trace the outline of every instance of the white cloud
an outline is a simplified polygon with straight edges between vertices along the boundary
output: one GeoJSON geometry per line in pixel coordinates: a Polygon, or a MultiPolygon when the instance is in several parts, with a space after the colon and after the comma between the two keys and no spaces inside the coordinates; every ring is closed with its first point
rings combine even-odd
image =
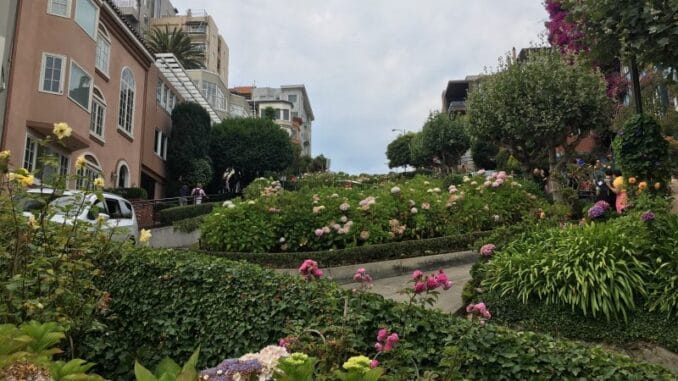
{"type": "Polygon", "coordinates": [[[215,20],[230,49],[229,86],[242,85],[274,86],[302,83],[306,85],[316,118],[313,131],[313,154],[322,153],[332,159],[332,169],[353,172],[387,172],[385,153],[386,145],[397,135],[392,129],[420,130],[430,110],[440,109],[440,97],[447,81],[483,72],[485,67],[495,67],[499,56],[503,55],[514,46],[519,49],[539,40],[546,14],[540,1],[530,0],[422,0],[417,2],[401,0],[289,0],[284,2],[268,0],[226,1],[212,0],[172,0],[182,13],[188,8],[205,9],[215,20]]]}

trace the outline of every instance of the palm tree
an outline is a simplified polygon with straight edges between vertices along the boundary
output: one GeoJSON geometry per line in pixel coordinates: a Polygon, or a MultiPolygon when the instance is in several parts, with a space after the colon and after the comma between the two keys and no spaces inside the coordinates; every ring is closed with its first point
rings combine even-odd
{"type": "Polygon", "coordinates": [[[204,63],[205,56],[204,51],[191,43],[191,38],[182,30],[175,27],[170,32],[167,26],[163,29],[155,27],[151,29],[146,38],[146,42],[152,53],[171,53],[175,55],[178,60],[185,69],[197,69],[204,68],[204,63]]]}

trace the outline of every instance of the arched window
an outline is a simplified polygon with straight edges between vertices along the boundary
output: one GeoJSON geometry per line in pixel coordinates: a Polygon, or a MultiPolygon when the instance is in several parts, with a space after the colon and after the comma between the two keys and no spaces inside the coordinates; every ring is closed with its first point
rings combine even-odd
{"type": "Polygon", "coordinates": [[[84,189],[88,190],[93,188],[94,180],[102,173],[102,169],[97,159],[91,154],[84,154],[85,164],[83,168],[78,170],[77,174],[77,178],[76,185],[77,189],[84,189]]]}
{"type": "Polygon", "coordinates": [[[130,176],[128,167],[126,163],[122,162],[119,165],[117,173],[117,185],[116,183],[117,188],[125,188],[129,187],[129,180],[130,176]]]}
{"type": "Polygon", "coordinates": [[[104,139],[104,127],[106,104],[103,95],[97,87],[94,87],[93,91],[92,104],[91,118],[90,123],[90,133],[98,138],[103,141],[104,139]]]}
{"type": "Polygon", "coordinates": [[[122,72],[121,79],[120,102],[119,117],[117,126],[131,136],[133,127],[134,111],[135,85],[135,81],[132,72],[129,68],[124,68],[122,72]]]}

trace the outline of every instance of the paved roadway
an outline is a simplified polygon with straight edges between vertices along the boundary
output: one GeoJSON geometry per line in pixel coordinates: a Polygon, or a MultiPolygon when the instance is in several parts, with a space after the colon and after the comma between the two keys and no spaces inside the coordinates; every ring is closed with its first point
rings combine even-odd
{"type": "MultiPolygon", "coordinates": [[[[469,272],[473,264],[464,264],[452,267],[443,268],[448,277],[454,284],[452,288],[446,291],[440,289],[440,293],[438,301],[434,308],[438,308],[445,312],[456,312],[462,305],[461,295],[465,283],[471,279],[469,272]]],[[[413,283],[407,283],[411,278],[411,274],[409,274],[399,276],[379,279],[374,279],[374,285],[371,291],[382,295],[385,297],[398,301],[407,301],[407,296],[396,293],[407,286],[411,287],[413,283]]],[[[355,283],[343,284],[342,287],[350,289],[356,287],[355,283]]],[[[368,273],[369,273],[369,266],[365,266],[368,273]]]]}

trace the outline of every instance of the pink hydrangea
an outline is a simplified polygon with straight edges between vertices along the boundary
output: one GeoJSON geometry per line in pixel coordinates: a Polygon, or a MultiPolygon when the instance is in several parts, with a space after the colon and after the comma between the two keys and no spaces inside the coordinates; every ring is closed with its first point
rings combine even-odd
{"type": "Polygon", "coordinates": [[[317,237],[321,237],[324,233],[323,229],[321,228],[317,228],[319,229],[315,229],[314,233],[316,236],[317,237]]]}
{"type": "Polygon", "coordinates": [[[319,269],[316,261],[310,259],[306,259],[299,268],[299,272],[302,277],[307,280],[317,279],[323,277],[323,271],[319,269]]]}
{"type": "Polygon", "coordinates": [[[484,244],[480,249],[480,255],[487,257],[491,256],[494,252],[496,248],[497,247],[493,244],[484,244]]]}

